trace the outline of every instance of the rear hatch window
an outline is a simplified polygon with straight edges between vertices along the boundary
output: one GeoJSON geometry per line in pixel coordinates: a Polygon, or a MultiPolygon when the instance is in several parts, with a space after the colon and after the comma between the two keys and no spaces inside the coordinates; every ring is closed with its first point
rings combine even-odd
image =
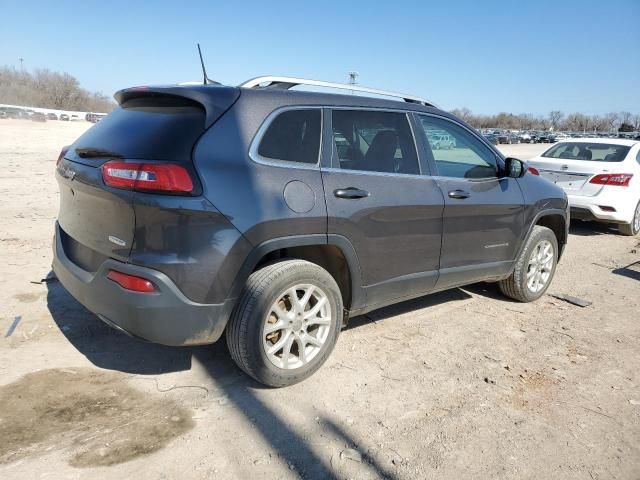
{"type": "Polygon", "coordinates": [[[628,153],[631,147],[624,145],[596,143],[576,142],[563,142],[552,147],[541,155],[542,157],[566,160],[577,160],[607,162],[620,162],[624,160],[628,153]]]}
{"type": "Polygon", "coordinates": [[[194,144],[205,129],[205,112],[201,105],[186,98],[170,96],[136,98],[128,100],[81,136],[71,147],[66,157],[76,162],[95,165],[96,159],[104,157],[167,161],[189,161],[194,144]]]}
{"type": "Polygon", "coordinates": [[[106,162],[119,159],[151,162],[190,163],[192,150],[205,128],[205,109],[190,99],[164,95],[152,95],[141,98],[132,98],[87,131],[72,145],[59,165],[57,178],[60,189],[60,209],[58,221],[63,232],[64,248],[70,259],[83,269],[93,271],[107,257],[125,260],[129,257],[133,243],[136,224],[134,200],[135,192],[105,185],[100,167],[106,162]]]}

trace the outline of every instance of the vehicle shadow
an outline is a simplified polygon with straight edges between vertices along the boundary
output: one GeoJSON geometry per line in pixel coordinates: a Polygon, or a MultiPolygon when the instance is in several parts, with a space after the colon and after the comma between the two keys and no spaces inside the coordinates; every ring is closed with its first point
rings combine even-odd
{"type": "Polygon", "coordinates": [[[71,296],[58,281],[49,281],[47,285],[47,306],[54,321],[68,341],[95,366],[106,369],[135,374],[156,374],[187,370],[191,369],[191,352],[189,348],[174,348],[145,342],[131,337],[106,325],[71,296]]]}
{"type": "Polygon", "coordinates": [[[349,319],[346,330],[354,329],[372,322],[382,321],[400,315],[404,315],[416,311],[435,307],[441,305],[467,300],[473,297],[457,287],[452,289],[443,291],[403,302],[372,311],[364,315],[360,315],[349,319]]]}
{"type": "Polygon", "coordinates": [[[280,457],[303,478],[334,479],[338,477],[328,458],[323,458],[314,452],[307,437],[297,432],[291,424],[272,410],[268,404],[257,396],[256,392],[267,388],[253,380],[238,369],[233,362],[223,340],[211,345],[196,347],[168,347],[150,343],[131,337],[106,325],[80,304],[57,281],[47,282],[47,306],[55,322],[69,342],[94,365],[99,368],[140,375],[154,375],[191,370],[194,358],[202,366],[213,383],[218,394],[222,393],[236,410],[244,415],[264,441],[271,445],[280,457]]]}
{"type": "Polygon", "coordinates": [[[636,280],[640,281],[640,261],[636,261],[624,267],[613,269],[612,273],[636,280]]]}
{"type": "Polygon", "coordinates": [[[617,234],[617,230],[613,226],[603,223],[591,221],[571,220],[569,233],[573,235],[582,236],[591,236],[611,234],[617,234]]]}

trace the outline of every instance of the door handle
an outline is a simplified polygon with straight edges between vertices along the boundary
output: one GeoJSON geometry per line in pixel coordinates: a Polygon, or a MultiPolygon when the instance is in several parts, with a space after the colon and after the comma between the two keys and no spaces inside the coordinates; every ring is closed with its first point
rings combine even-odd
{"type": "Polygon", "coordinates": [[[453,190],[448,193],[449,198],[460,199],[466,199],[470,197],[470,193],[467,192],[463,190],[453,190]]]}
{"type": "Polygon", "coordinates": [[[369,196],[369,192],[353,187],[349,187],[347,188],[334,190],[334,196],[339,198],[352,199],[356,199],[365,198],[369,196]]]}

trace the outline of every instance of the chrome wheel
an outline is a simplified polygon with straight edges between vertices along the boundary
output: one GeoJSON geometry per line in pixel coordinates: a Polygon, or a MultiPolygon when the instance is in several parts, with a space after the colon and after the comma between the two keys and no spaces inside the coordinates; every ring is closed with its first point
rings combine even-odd
{"type": "Polygon", "coordinates": [[[541,240],[534,248],[528,264],[527,275],[527,288],[533,293],[538,293],[546,286],[551,276],[554,264],[554,246],[547,240],[541,240]]]}
{"type": "Polygon", "coordinates": [[[633,224],[633,233],[636,234],[640,231],[640,202],[639,202],[636,208],[633,224]]]}
{"type": "Polygon", "coordinates": [[[287,369],[294,369],[304,366],[320,353],[328,337],[331,327],[331,306],[327,296],[319,287],[309,284],[301,284],[290,288],[279,295],[267,314],[264,324],[262,335],[262,342],[264,350],[270,362],[278,368],[287,369]]]}

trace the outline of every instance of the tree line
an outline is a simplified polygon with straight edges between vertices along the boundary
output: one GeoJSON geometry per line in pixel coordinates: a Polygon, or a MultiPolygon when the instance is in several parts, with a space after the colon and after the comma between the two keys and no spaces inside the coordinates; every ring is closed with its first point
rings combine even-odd
{"type": "Polygon", "coordinates": [[[46,108],[75,111],[110,112],[115,105],[111,98],[101,93],[91,92],[81,87],[77,79],[68,73],[60,73],[45,69],[37,69],[32,72],[19,70],[5,66],[0,68],[0,103],[32,107],[46,108]]]}
{"type": "Polygon", "coordinates": [[[618,131],[627,132],[640,130],[640,114],[633,114],[629,112],[613,112],[602,115],[588,115],[580,113],[571,113],[567,114],[558,110],[551,111],[548,115],[515,114],[502,112],[494,115],[479,115],[466,108],[461,108],[450,111],[476,128],[492,128],[530,130],[544,130],[586,132],[613,132],[618,131]]]}

